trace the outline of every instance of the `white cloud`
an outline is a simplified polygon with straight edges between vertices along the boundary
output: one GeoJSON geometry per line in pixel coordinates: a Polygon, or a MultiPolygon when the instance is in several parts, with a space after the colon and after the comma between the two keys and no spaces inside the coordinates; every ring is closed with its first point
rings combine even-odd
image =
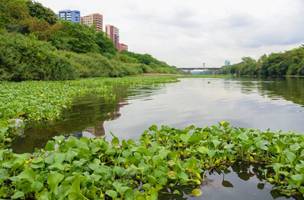
{"type": "Polygon", "coordinates": [[[104,14],[105,22],[116,25],[120,28],[121,40],[129,45],[131,51],[145,53],[149,53],[171,64],[182,67],[193,66],[201,66],[204,61],[209,66],[221,66],[226,58],[236,63],[244,56],[252,56],[256,58],[265,53],[269,53],[273,51],[281,51],[296,47],[304,42],[304,19],[301,15],[304,11],[304,0],[186,0],[152,0],[147,1],[137,0],[67,0],[63,1],[59,0],[37,0],[56,11],[63,9],[76,9],[81,10],[82,14],[86,14],[97,12],[104,14]]]}

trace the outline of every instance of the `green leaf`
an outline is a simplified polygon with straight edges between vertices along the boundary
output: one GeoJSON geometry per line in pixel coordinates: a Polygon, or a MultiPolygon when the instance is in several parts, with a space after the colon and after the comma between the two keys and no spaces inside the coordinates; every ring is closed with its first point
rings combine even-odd
{"type": "Polygon", "coordinates": [[[181,140],[185,143],[189,143],[188,142],[191,136],[190,135],[186,133],[187,134],[183,134],[180,136],[181,140]]]}
{"type": "Polygon", "coordinates": [[[49,186],[52,193],[57,194],[57,188],[60,182],[64,179],[64,175],[61,174],[57,172],[52,172],[48,175],[48,179],[47,182],[49,186]]]}
{"type": "Polygon", "coordinates": [[[268,146],[269,142],[265,140],[260,140],[256,141],[256,146],[260,149],[267,151],[268,149],[267,144],[268,146]]]}
{"type": "Polygon", "coordinates": [[[285,154],[288,160],[288,161],[292,163],[296,158],[296,156],[293,152],[289,151],[286,151],[285,154]]]}
{"type": "Polygon", "coordinates": [[[291,178],[295,184],[299,186],[303,183],[304,179],[304,175],[302,174],[295,174],[297,175],[292,175],[291,178]]]}
{"type": "Polygon", "coordinates": [[[214,139],[213,141],[212,139],[212,142],[215,148],[217,148],[221,143],[218,139],[214,139]]]}
{"type": "Polygon", "coordinates": [[[118,146],[119,144],[119,139],[116,137],[115,136],[112,140],[112,145],[114,146],[118,146]]]}
{"type": "Polygon", "coordinates": [[[245,132],[242,132],[242,133],[238,135],[239,136],[237,137],[243,141],[247,141],[249,138],[245,132]]]}
{"type": "Polygon", "coordinates": [[[106,191],[106,195],[107,195],[113,199],[116,199],[117,197],[117,192],[113,190],[108,190],[106,191]]]}
{"type": "Polygon", "coordinates": [[[49,199],[49,194],[47,190],[48,189],[44,189],[44,190],[36,195],[36,198],[39,200],[49,200],[50,198],[49,199]]]}
{"type": "Polygon", "coordinates": [[[293,152],[297,151],[302,147],[297,143],[293,144],[290,146],[290,148],[293,152]]]}
{"type": "Polygon", "coordinates": [[[80,175],[76,175],[74,178],[72,185],[69,191],[69,199],[73,200],[80,199],[84,199],[84,198],[81,192],[80,185],[81,179],[80,175]]]}
{"type": "Polygon", "coordinates": [[[30,168],[26,168],[22,173],[17,176],[18,178],[27,180],[29,182],[34,182],[35,176],[36,176],[35,172],[31,169],[30,168]]]}
{"type": "Polygon", "coordinates": [[[202,146],[197,149],[201,154],[207,154],[209,151],[210,150],[206,147],[202,146]]]}
{"type": "Polygon", "coordinates": [[[34,181],[31,185],[32,190],[36,192],[39,192],[42,188],[43,190],[43,183],[42,183],[38,181],[34,181]]]}
{"type": "Polygon", "coordinates": [[[161,149],[159,152],[159,157],[160,155],[161,159],[165,159],[168,155],[170,152],[169,150],[165,149],[161,149]]]}
{"type": "Polygon", "coordinates": [[[24,193],[21,191],[16,191],[12,197],[10,198],[15,199],[19,199],[24,197],[24,193]]]}
{"type": "Polygon", "coordinates": [[[222,121],[218,124],[221,124],[219,125],[223,127],[226,128],[230,126],[229,122],[223,121],[222,121]]]}

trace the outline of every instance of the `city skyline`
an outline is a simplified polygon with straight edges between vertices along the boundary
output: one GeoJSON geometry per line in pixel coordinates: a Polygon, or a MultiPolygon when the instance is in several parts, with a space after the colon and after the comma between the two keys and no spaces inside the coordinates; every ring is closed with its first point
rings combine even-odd
{"type": "Polygon", "coordinates": [[[76,10],[64,9],[63,10],[59,10],[58,15],[58,17],[62,20],[69,21],[75,23],[80,23],[87,26],[92,27],[97,31],[104,32],[107,36],[113,43],[115,48],[119,51],[128,51],[128,45],[125,44],[120,42],[119,28],[115,26],[110,24],[106,24],[104,30],[104,26],[103,15],[99,13],[93,13],[88,15],[82,16],[80,10],[76,10]]]}
{"type": "Polygon", "coordinates": [[[243,56],[250,56],[257,58],[266,53],[284,51],[299,46],[304,42],[304,36],[302,32],[304,24],[304,20],[301,16],[304,10],[304,2],[300,0],[269,0],[265,1],[261,0],[249,0],[245,2],[237,0],[232,3],[218,0],[211,1],[211,0],[200,1],[196,0],[183,1],[171,0],[167,2],[160,2],[160,0],[150,1],[143,4],[136,0],[115,0],[111,1],[101,0],[92,0],[89,5],[82,0],[68,0],[64,1],[52,0],[38,0],[55,11],[65,8],[78,9],[85,15],[96,12],[101,12],[105,17],[106,24],[113,24],[120,28],[121,36],[121,40],[129,44],[131,51],[151,54],[162,60],[179,67],[201,66],[205,62],[207,66],[220,66],[224,65],[225,60],[229,60],[233,63],[239,62],[243,56]]]}

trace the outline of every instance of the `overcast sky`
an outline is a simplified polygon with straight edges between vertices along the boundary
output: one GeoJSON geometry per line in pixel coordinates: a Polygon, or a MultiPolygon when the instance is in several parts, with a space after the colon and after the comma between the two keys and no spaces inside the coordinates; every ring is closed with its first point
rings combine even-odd
{"type": "Polygon", "coordinates": [[[59,9],[75,9],[80,10],[82,15],[98,12],[104,15],[104,23],[116,25],[120,30],[120,34],[121,42],[128,44],[131,51],[151,54],[158,58],[178,67],[200,67],[205,62],[207,66],[223,66],[225,59],[230,60],[232,63],[239,62],[243,56],[251,56],[257,58],[265,53],[281,51],[287,50],[298,46],[304,43],[304,0],[37,0],[57,12],[59,9]]]}

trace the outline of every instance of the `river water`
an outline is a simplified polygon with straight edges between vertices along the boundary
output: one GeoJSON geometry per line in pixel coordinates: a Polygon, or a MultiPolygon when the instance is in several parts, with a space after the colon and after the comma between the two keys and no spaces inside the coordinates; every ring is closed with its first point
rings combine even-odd
{"type": "MultiPolygon", "coordinates": [[[[143,131],[153,124],[162,125],[167,125],[180,128],[190,125],[194,125],[202,127],[216,124],[221,121],[228,121],[234,126],[250,128],[269,129],[276,131],[292,131],[304,134],[304,79],[257,80],[245,79],[232,79],[193,78],[189,79],[181,79],[176,83],[170,83],[155,87],[143,87],[134,89],[117,88],[116,93],[119,99],[114,102],[107,102],[102,98],[90,95],[76,99],[72,108],[64,113],[62,121],[28,125],[24,136],[16,139],[13,145],[14,152],[31,152],[36,148],[42,148],[48,140],[57,135],[69,135],[91,137],[105,136],[110,139],[112,133],[123,139],[137,139],[143,131]]],[[[272,186],[262,181],[256,173],[252,172],[252,166],[247,166],[245,170],[237,170],[233,167],[227,174],[211,172],[207,175],[206,182],[202,185],[204,193],[201,199],[209,200],[260,199],[287,199],[284,197],[280,197],[272,190],[272,186]],[[240,172],[251,175],[245,179],[240,176],[240,172]]],[[[183,198],[163,195],[163,199],[192,199],[186,195],[183,198]]]]}

